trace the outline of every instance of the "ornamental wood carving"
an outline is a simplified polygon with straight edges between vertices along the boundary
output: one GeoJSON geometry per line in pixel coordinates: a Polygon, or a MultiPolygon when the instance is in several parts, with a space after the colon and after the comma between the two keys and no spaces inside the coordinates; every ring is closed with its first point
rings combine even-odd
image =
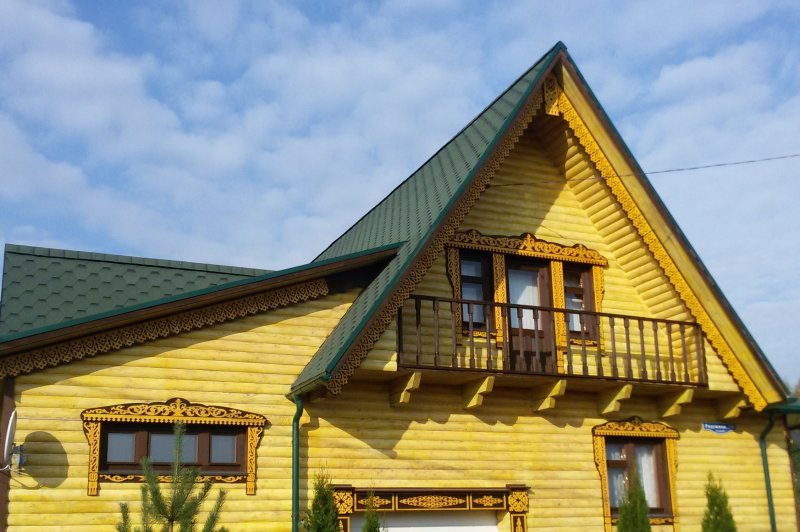
{"type": "MultiPolygon", "coordinates": [[[[246,445],[245,474],[223,475],[203,475],[197,478],[200,482],[210,479],[220,482],[229,483],[245,482],[247,495],[254,495],[256,490],[257,449],[267,421],[263,415],[232,408],[194,403],[182,398],[171,398],[164,402],[130,403],[87,409],[80,413],[89,447],[87,495],[94,496],[98,495],[98,481],[104,481],[117,483],[145,481],[142,474],[112,474],[99,472],[102,423],[179,423],[206,425],[246,426],[246,445]]],[[[172,477],[168,475],[159,475],[159,482],[170,482],[172,477]]]]}
{"type": "Polygon", "coordinates": [[[527,531],[527,516],[529,504],[528,486],[522,485],[508,485],[504,488],[474,489],[426,489],[400,488],[396,489],[378,488],[357,488],[347,485],[334,485],[334,499],[342,532],[350,531],[350,518],[353,513],[366,511],[370,504],[375,511],[443,511],[450,510],[483,511],[508,511],[511,515],[511,531],[527,531]]]}
{"type": "Polygon", "coordinates": [[[140,323],[86,336],[49,347],[21,353],[0,359],[0,377],[15,376],[75,361],[120,349],[222,323],[327,295],[329,291],[326,281],[322,279],[276,289],[263,293],[217,304],[195,310],[178,313],[140,323]]]}
{"type": "Polygon", "coordinates": [[[485,235],[474,229],[461,232],[456,232],[449,243],[452,247],[503,253],[511,253],[516,255],[560,261],[606,266],[608,262],[600,253],[581,244],[568,246],[536,238],[532,233],[524,233],[519,236],[485,235]]]}
{"type": "Polygon", "coordinates": [[[610,421],[592,429],[593,439],[594,459],[600,477],[603,506],[605,532],[611,532],[616,519],[612,517],[610,505],[606,447],[606,437],[643,438],[652,438],[663,439],[666,453],[667,471],[671,502],[672,516],[650,518],[650,525],[672,525],[675,532],[679,531],[679,525],[676,488],[677,466],[677,448],[676,443],[680,436],[677,430],[665,424],[657,422],[647,422],[638,417],[633,417],[623,421],[610,421]]]}

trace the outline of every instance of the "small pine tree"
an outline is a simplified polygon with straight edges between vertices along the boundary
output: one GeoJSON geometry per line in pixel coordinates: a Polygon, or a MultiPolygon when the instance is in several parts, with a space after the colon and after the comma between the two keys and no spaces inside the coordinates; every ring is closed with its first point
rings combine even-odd
{"type": "Polygon", "coordinates": [[[321,471],[316,476],[314,486],[314,495],[310,511],[306,513],[302,523],[303,528],[308,532],[339,532],[340,528],[329,475],[325,471],[321,471]]]}
{"type": "Polygon", "coordinates": [[[380,517],[374,506],[374,493],[369,493],[368,497],[367,508],[365,514],[365,519],[364,524],[362,527],[362,532],[382,532],[383,528],[380,521],[380,517]]]}
{"type": "Polygon", "coordinates": [[[714,477],[713,473],[709,472],[705,490],[707,500],[707,504],[702,523],[702,532],[736,532],[736,525],[730,508],[727,494],[720,481],[714,477]]]}
{"type": "Polygon", "coordinates": [[[648,532],[652,530],[649,521],[649,508],[644,490],[639,479],[638,471],[635,464],[631,471],[626,487],[622,502],[619,508],[619,519],[617,525],[617,532],[648,532]]]}
{"type": "MultiPolygon", "coordinates": [[[[197,515],[211,488],[213,482],[209,479],[203,483],[198,493],[192,495],[200,472],[197,468],[187,467],[182,464],[182,444],[185,427],[182,423],[176,423],[174,429],[174,444],[171,480],[168,485],[167,493],[163,493],[156,473],[149,458],[142,459],[142,466],[145,482],[141,488],[141,528],[136,527],[134,532],[154,532],[153,524],[161,524],[163,532],[173,532],[177,524],[181,532],[194,532],[197,515]]],[[[216,528],[226,493],[220,489],[216,502],[203,527],[202,532],[228,532],[225,528],[216,528]]],[[[121,519],[116,528],[118,532],[132,532],[128,503],[120,503],[121,519]]]]}

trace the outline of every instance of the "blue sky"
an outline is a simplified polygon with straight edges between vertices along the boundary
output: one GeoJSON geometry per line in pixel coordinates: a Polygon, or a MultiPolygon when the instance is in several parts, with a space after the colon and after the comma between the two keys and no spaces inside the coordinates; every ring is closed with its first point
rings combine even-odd
{"type": "MultiPolygon", "coordinates": [[[[308,261],[425,160],[558,40],[562,40],[645,171],[800,153],[800,7],[795,1],[554,2],[422,0],[373,2],[281,1],[95,2],[1,0],[0,17],[0,244],[5,242],[276,269],[308,261]]],[[[654,175],[650,179],[698,252],[777,369],[792,384],[800,378],[792,337],[800,302],[800,241],[797,209],[800,196],[800,158],[760,164],[654,175]]]]}

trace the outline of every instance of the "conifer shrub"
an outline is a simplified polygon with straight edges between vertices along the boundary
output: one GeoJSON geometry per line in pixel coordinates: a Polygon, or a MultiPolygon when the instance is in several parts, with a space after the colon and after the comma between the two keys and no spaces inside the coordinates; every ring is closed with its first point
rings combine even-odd
{"type": "Polygon", "coordinates": [[[644,490],[640,482],[637,468],[634,466],[631,471],[626,487],[624,496],[619,508],[619,516],[617,524],[617,532],[648,532],[652,530],[649,521],[649,509],[644,490]]]}
{"type": "Polygon", "coordinates": [[[336,508],[334,501],[334,494],[329,475],[325,471],[321,471],[316,475],[314,485],[314,494],[310,510],[307,512],[301,524],[306,532],[339,532],[340,530],[336,508]]]}
{"type": "Polygon", "coordinates": [[[378,512],[374,509],[374,494],[370,493],[368,496],[367,508],[365,514],[365,521],[362,527],[362,532],[382,532],[383,530],[378,512]]]}
{"type": "Polygon", "coordinates": [[[713,473],[709,472],[705,489],[707,504],[702,523],[702,532],[736,532],[736,526],[729,503],[727,494],[720,481],[714,477],[713,473]]]}
{"type": "MultiPolygon", "coordinates": [[[[181,422],[174,425],[174,442],[173,459],[170,482],[166,483],[167,489],[162,491],[162,486],[149,458],[144,458],[141,464],[146,482],[141,486],[141,527],[132,528],[128,503],[120,503],[121,518],[116,528],[118,532],[154,532],[158,530],[165,532],[193,532],[200,509],[212,487],[212,480],[206,480],[195,494],[195,485],[200,474],[198,468],[185,466],[182,462],[182,444],[185,427],[181,422]]],[[[216,502],[203,527],[201,532],[228,532],[224,527],[216,528],[225,497],[225,492],[220,489],[216,502]]]]}

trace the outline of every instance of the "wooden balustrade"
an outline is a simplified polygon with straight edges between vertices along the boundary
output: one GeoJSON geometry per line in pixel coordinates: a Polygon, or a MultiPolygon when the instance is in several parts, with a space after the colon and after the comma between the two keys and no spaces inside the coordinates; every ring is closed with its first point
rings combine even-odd
{"type": "Polygon", "coordinates": [[[401,307],[397,317],[397,346],[399,367],[477,371],[497,373],[587,377],[621,380],[702,385],[707,383],[702,330],[696,323],[596,312],[419,296],[413,296],[401,307]]]}

